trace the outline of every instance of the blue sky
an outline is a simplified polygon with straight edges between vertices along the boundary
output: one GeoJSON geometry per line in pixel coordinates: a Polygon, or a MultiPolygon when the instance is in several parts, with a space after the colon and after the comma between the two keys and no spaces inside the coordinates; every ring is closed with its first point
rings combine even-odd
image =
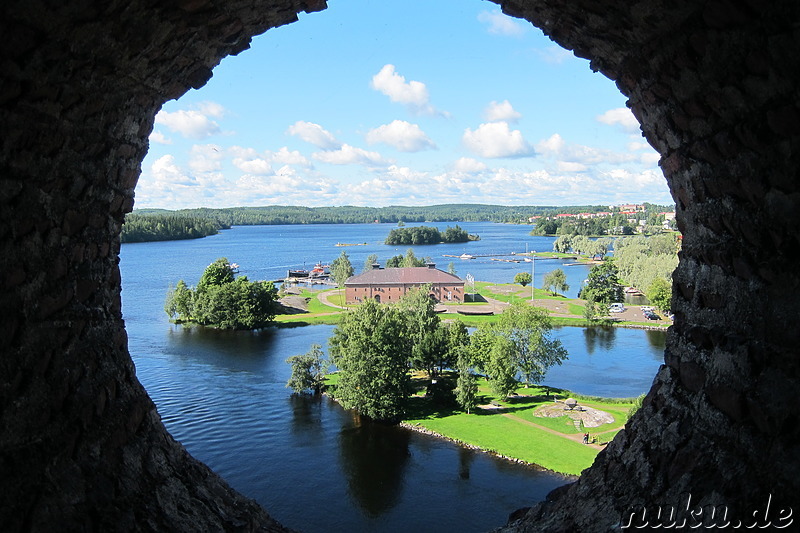
{"type": "Polygon", "coordinates": [[[273,205],[354,205],[367,206],[484,203],[510,205],[620,204],[634,202],[673,203],[653,150],[644,139],[614,82],[590,70],[588,62],[557,46],[529,23],[502,15],[497,5],[481,0],[330,0],[327,11],[300,15],[299,22],[271,30],[253,40],[251,49],[223,60],[206,86],[165,104],[158,115],[136,192],[136,207],[186,208],[273,205]]]}

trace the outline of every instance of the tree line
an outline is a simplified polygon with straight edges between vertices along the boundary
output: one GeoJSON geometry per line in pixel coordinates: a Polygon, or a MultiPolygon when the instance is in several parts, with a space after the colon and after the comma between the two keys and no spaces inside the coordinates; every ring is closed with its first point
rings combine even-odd
{"type": "Polygon", "coordinates": [[[479,236],[470,234],[459,226],[455,224],[455,227],[448,226],[444,233],[440,232],[437,228],[427,226],[399,227],[391,230],[384,242],[388,245],[411,245],[428,244],[451,243],[458,243],[479,240],[479,236]]]}
{"type": "Polygon", "coordinates": [[[568,354],[559,341],[551,338],[551,321],[546,311],[519,302],[506,309],[496,322],[482,324],[471,336],[462,322],[443,323],[434,309],[435,303],[429,296],[429,287],[424,286],[408,292],[397,304],[382,304],[370,299],[344,315],[329,340],[330,361],[324,360],[320,345],[315,345],[305,356],[293,356],[286,361],[292,365],[292,376],[287,384],[296,393],[321,391],[327,369],[331,363],[338,368],[338,381],[333,395],[344,406],[376,420],[395,421],[402,419],[411,393],[411,370],[423,372],[430,378],[426,396],[439,403],[459,407],[468,412],[477,405],[477,380],[479,375],[488,380],[494,392],[501,397],[507,397],[517,386],[520,380],[527,384],[539,383],[552,365],[561,364],[568,354]]]}
{"type": "Polygon", "coordinates": [[[122,227],[121,238],[121,243],[173,240],[194,239],[216,234],[222,229],[228,229],[230,226],[213,217],[208,217],[171,214],[145,214],[131,213],[126,216],[122,227]]]}

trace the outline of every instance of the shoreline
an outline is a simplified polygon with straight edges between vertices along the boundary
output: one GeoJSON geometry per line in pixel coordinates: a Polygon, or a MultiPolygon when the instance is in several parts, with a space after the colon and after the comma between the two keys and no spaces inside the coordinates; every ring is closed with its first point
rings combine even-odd
{"type": "Polygon", "coordinates": [[[403,421],[398,423],[398,427],[447,441],[460,447],[474,451],[490,455],[497,458],[518,464],[534,468],[545,472],[563,477],[568,482],[577,480],[580,476],[560,472],[550,469],[539,464],[530,462],[517,458],[501,454],[493,450],[485,449],[479,446],[468,443],[452,437],[447,436],[425,427],[421,423],[411,424],[403,421]]]}

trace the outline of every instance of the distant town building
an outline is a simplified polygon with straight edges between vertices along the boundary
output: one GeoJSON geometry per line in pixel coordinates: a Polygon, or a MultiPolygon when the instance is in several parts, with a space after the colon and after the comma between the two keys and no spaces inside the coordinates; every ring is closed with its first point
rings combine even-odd
{"type": "Polygon", "coordinates": [[[411,289],[427,284],[431,286],[430,294],[437,302],[463,302],[465,282],[457,276],[435,268],[435,264],[431,263],[424,267],[389,268],[384,269],[375,264],[372,270],[351,277],[344,283],[346,304],[356,304],[368,299],[374,299],[381,303],[396,302],[411,289]]]}

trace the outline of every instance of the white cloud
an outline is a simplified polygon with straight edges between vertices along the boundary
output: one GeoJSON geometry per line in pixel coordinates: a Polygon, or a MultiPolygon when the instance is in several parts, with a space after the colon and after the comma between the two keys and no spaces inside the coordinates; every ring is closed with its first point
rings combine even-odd
{"type": "Polygon", "coordinates": [[[211,144],[205,145],[193,145],[190,152],[189,166],[192,171],[196,173],[203,173],[219,171],[221,169],[222,161],[224,155],[220,146],[211,144]]]}
{"type": "Polygon", "coordinates": [[[159,131],[153,131],[149,137],[149,141],[157,144],[168,145],[172,145],[172,140],[168,138],[162,133],[159,131]]]}
{"type": "Polygon", "coordinates": [[[649,149],[651,148],[649,144],[644,142],[633,141],[633,142],[628,143],[627,147],[629,151],[635,151],[649,149]]]}
{"type": "Polygon", "coordinates": [[[388,161],[384,160],[378,152],[372,152],[346,144],[343,144],[339,150],[316,152],[311,157],[322,162],[336,165],[357,164],[368,166],[384,167],[388,165],[388,161]]]}
{"type": "Polygon", "coordinates": [[[287,131],[290,135],[297,136],[309,143],[325,150],[333,150],[338,149],[343,145],[333,135],[318,124],[304,121],[298,121],[289,127],[287,131]]]}
{"type": "Polygon", "coordinates": [[[557,170],[560,172],[570,173],[577,172],[585,172],[588,168],[587,166],[581,163],[564,161],[557,161],[557,170]]]}
{"type": "Polygon", "coordinates": [[[546,63],[553,64],[560,64],[570,59],[575,57],[572,52],[556,45],[552,45],[542,49],[538,49],[534,52],[546,63]]]}
{"type": "Polygon", "coordinates": [[[476,130],[466,129],[462,139],[466,147],[477,155],[488,158],[520,157],[534,154],[533,147],[524,139],[522,133],[518,130],[511,130],[506,122],[482,123],[476,130]]]}
{"type": "Polygon", "coordinates": [[[462,157],[455,161],[453,165],[454,170],[458,172],[469,173],[476,173],[481,172],[487,169],[487,165],[484,163],[472,158],[462,157]]]}
{"type": "Polygon", "coordinates": [[[390,123],[383,125],[369,131],[366,136],[366,140],[370,144],[382,143],[390,145],[403,152],[416,152],[428,149],[435,149],[436,145],[423,131],[418,125],[409,123],[407,121],[395,120],[390,123]]]}
{"type": "Polygon", "coordinates": [[[271,161],[287,165],[296,165],[304,167],[310,167],[312,166],[310,161],[298,151],[289,151],[287,147],[282,147],[276,152],[272,153],[271,161]]]}
{"type": "Polygon", "coordinates": [[[195,180],[182,171],[177,164],[173,155],[167,154],[157,159],[151,166],[151,170],[150,174],[154,182],[162,184],[191,186],[196,185],[195,180]]]}
{"type": "Polygon", "coordinates": [[[439,113],[430,103],[429,93],[425,84],[419,81],[413,81],[406,82],[405,77],[397,73],[393,64],[385,64],[378,73],[374,75],[371,81],[371,87],[376,90],[389,97],[392,102],[400,103],[406,105],[413,111],[420,114],[429,114],[431,115],[439,113]]]}
{"type": "Polygon", "coordinates": [[[489,122],[505,121],[511,123],[515,123],[522,115],[514,109],[508,100],[501,102],[491,101],[484,112],[485,119],[489,122]]]}
{"type": "MultiPolygon", "coordinates": [[[[173,112],[167,112],[162,109],[155,117],[155,123],[165,126],[171,131],[180,133],[184,137],[192,139],[201,139],[221,133],[219,125],[208,117],[209,113],[205,113],[199,110],[180,110],[173,112]]],[[[215,113],[211,116],[221,116],[222,112],[222,107],[217,104],[206,102],[202,109],[210,109],[215,113]]]]}
{"type": "Polygon", "coordinates": [[[661,158],[660,153],[654,152],[652,153],[646,153],[640,155],[640,160],[643,164],[648,165],[657,165],[661,158]]]}
{"type": "Polygon", "coordinates": [[[247,159],[239,158],[234,158],[233,163],[236,167],[247,174],[262,175],[267,175],[272,173],[272,166],[267,160],[260,158],[247,159]]]}
{"type": "Polygon", "coordinates": [[[199,112],[205,115],[212,116],[216,118],[221,118],[225,113],[225,108],[221,105],[215,102],[209,101],[205,101],[197,104],[196,106],[199,112]]]}
{"type": "Polygon", "coordinates": [[[478,20],[488,26],[487,30],[490,34],[510,36],[519,36],[523,34],[526,28],[521,23],[499,11],[483,11],[478,16],[478,20]]]}
{"type": "Polygon", "coordinates": [[[597,116],[596,120],[602,123],[610,125],[618,125],[626,131],[631,133],[639,131],[639,124],[632,112],[627,108],[616,108],[607,111],[602,114],[597,116]]]}
{"type": "Polygon", "coordinates": [[[566,144],[563,138],[557,133],[555,133],[545,140],[539,142],[536,146],[536,151],[545,154],[558,154],[563,150],[566,144]]]}

